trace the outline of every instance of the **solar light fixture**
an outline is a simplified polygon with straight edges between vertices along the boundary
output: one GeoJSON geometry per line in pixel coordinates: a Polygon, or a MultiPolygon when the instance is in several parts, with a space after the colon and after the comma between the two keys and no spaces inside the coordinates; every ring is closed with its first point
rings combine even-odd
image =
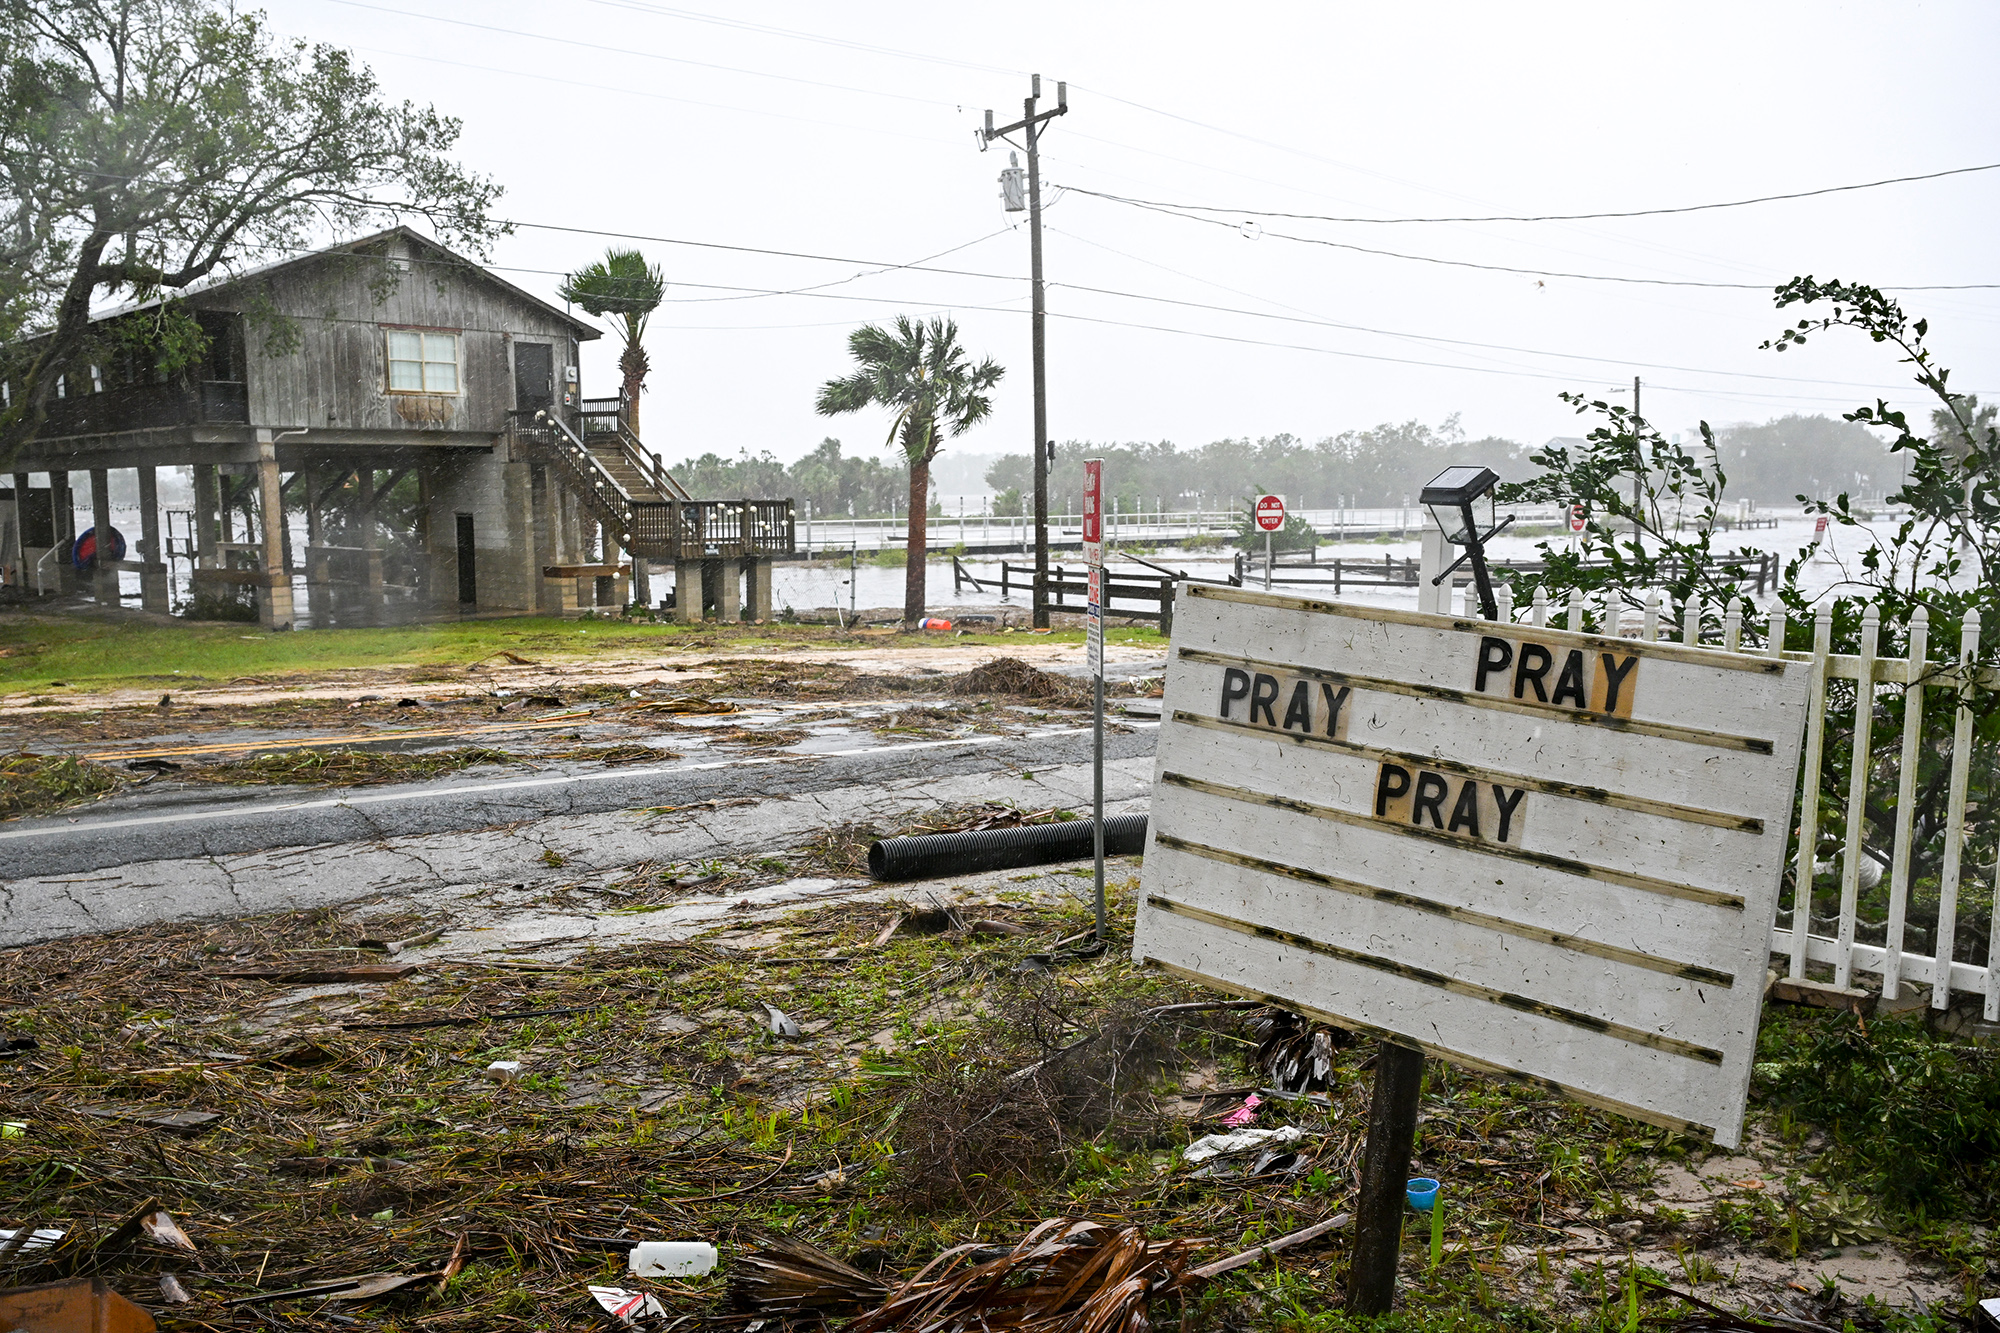
{"type": "Polygon", "coordinates": [[[1490,500],[1500,477],[1484,466],[1454,466],[1443,471],[1423,488],[1419,501],[1428,508],[1448,542],[1464,548],[1464,553],[1433,580],[1433,586],[1441,584],[1461,565],[1470,560],[1483,616],[1490,621],[1500,618],[1485,555],[1485,543],[1512,522],[1512,515],[1481,533],[1472,505],[1482,498],[1490,500]]]}

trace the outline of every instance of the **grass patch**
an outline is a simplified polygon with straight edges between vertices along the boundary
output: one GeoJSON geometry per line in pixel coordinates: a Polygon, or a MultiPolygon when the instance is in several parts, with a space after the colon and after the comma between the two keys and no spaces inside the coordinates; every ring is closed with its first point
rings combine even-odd
{"type": "MultiPolygon", "coordinates": [[[[631,624],[615,620],[572,621],[529,618],[398,627],[318,629],[279,634],[254,632],[235,624],[154,625],[9,614],[0,618],[0,694],[41,693],[66,687],[101,689],[135,686],[170,689],[201,684],[222,684],[250,676],[273,685],[316,672],[368,668],[411,668],[420,673],[447,667],[462,667],[506,652],[539,664],[717,648],[934,646],[940,644],[1018,644],[1019,636],[1005,632],[942,637],[886,630],[841,632],[815,626],[631,624]]],[[[1108,643],[1162,644],[1156,630],[1142,627],[1108,631],[1108,643]]],[[[1081,630],[1066,630],[1035,638],[1058,643],[1081,643],[1081,630]]]]}
{"type": "Polygon", "coordinates": [[[118,787],[118,778],[103,766],[69,756],[20,753],[0,757],[0,818],[53,811],[100,797],[118,787]]]}

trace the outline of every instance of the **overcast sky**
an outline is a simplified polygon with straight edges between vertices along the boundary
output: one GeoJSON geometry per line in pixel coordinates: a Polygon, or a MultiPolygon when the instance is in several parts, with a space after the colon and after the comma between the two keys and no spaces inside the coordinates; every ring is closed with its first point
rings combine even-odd
{"type": "MultiPolygon", "coordinates": [[[[1466,431],[1532,442],[1579,429],[1559,390],[1611,391],[1644,376],[1644,412],[1668,429],[1846,408],[1880,394],[1929,412],[1890,352],[1855,334],[1833,334],[1781,355],[1756,349],[1783,324],[1767,288],[1800,272],[1885,285],[1999,283],[2000,171],[1692,215],[1583,222],[1362,224],[1268,218],[1246,236],[1241,209],[1372,218],[1597,212],[1702,204],[2000,162],[1990,68],[2000,48],[2000,7],[1990,3],[1169,4],[699,3],[699,10],[625,1],[272,0],[273,29],[354,48],[377,71],[387,96],[429,101],[463,120],[462,159],[505,184],[502,212],[523,223],[639,234],[674,286],[651,328],[646,440],[670,459],[750,448],[793,459],[831,433],[857,452],[878,450],[887,424],[879,413],[827,422],[812,411],[814,389],[846,367],[845,334],[862,321],[950,311],[968,347],[1007,366],[993,416],[958,444],[970,452],[1023,451],[1032,437],[1026,215],[1004,213],[996,184],[1008,150],[977,151],[973,132],[987,108],[1017,120],[1032,72],[1069,82],[1069,114],[1051,125],[1043,154],[1051,435],[1059,439],[1204,441],[1287,432],[1312,438],[1388,420],[1461,418],[1466,431]],[[1419,262],[1282,238],[1278,233],[1473,264],[1622,277],[1758,285],[1751,290],[1606,282],[1419,262]],[[1224,209],[1205,224],[1087,195],[1081,191],[1224,209]],[[871,269],[931,260],[977,276],[871,269]],[[791,258],[710,247],[745,246],[831,258],[791,258]]],[[[2000,389],[2000,290],[1900,293],[1966,389],[2000,389]]],[[[608,238],[523,226],[493,256],[514,281],[545,295],[608,238]]],[[[586,391],[615,391],[614,338],[585,354],[586,391]]]]}

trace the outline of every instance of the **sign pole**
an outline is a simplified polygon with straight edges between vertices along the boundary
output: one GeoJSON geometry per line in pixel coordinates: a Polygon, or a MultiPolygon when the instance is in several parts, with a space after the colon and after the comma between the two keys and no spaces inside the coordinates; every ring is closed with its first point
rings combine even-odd
{"type": "Polygon", "coordinates": [[[1087,661],[1093,680],[1093,760],[1094,944],[1101,949],[1107,946],[1105,915],[1103,759],[1104,751],[1103,568],[1102,515],[1102,459],[1085,462],[1085,489],[1082,520],[1083,549],[1088,568],[1087,635],[1087,661]]]}
{"type": "Polygon", "coordinates": [[[1424,1054],[1413,1048],[1385,1039],[1379,1041],[1356,1217],[1356,1231],[1346,1290],[1345,1311],[1350,1315],[1371,1316],[1389,1313],[1393,1301],[1424,1065],[1424,1054]]]}
{"type": "Polygon", "coordinates": [[[1253,509],[1253,516],[1256,527],[1264,533],[1265,544],[1264,577],[1264,589],[1269,592],[1273,579],[1273,534],[1284,525],[1286,514],[1283,497],[1268,494],[1258,497],[1253,509]]]}

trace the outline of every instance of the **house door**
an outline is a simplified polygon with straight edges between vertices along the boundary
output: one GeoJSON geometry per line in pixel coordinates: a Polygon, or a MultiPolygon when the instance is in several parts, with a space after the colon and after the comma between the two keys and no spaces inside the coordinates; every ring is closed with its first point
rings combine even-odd
{"type": "Polygon", "coordinates": [[[553,347],[548,344],[517,342],[514,349],[516,410],[529,413],[550,407],[554,403],[553,347]]]}
{"type": "Polygon", "coordinates": [[[472,514],[460,513],[456,515],[457,565],[458,600],[462,604],[472,604],[477,602],[475,553],[474,542],[474,518],[472,514]]]}

